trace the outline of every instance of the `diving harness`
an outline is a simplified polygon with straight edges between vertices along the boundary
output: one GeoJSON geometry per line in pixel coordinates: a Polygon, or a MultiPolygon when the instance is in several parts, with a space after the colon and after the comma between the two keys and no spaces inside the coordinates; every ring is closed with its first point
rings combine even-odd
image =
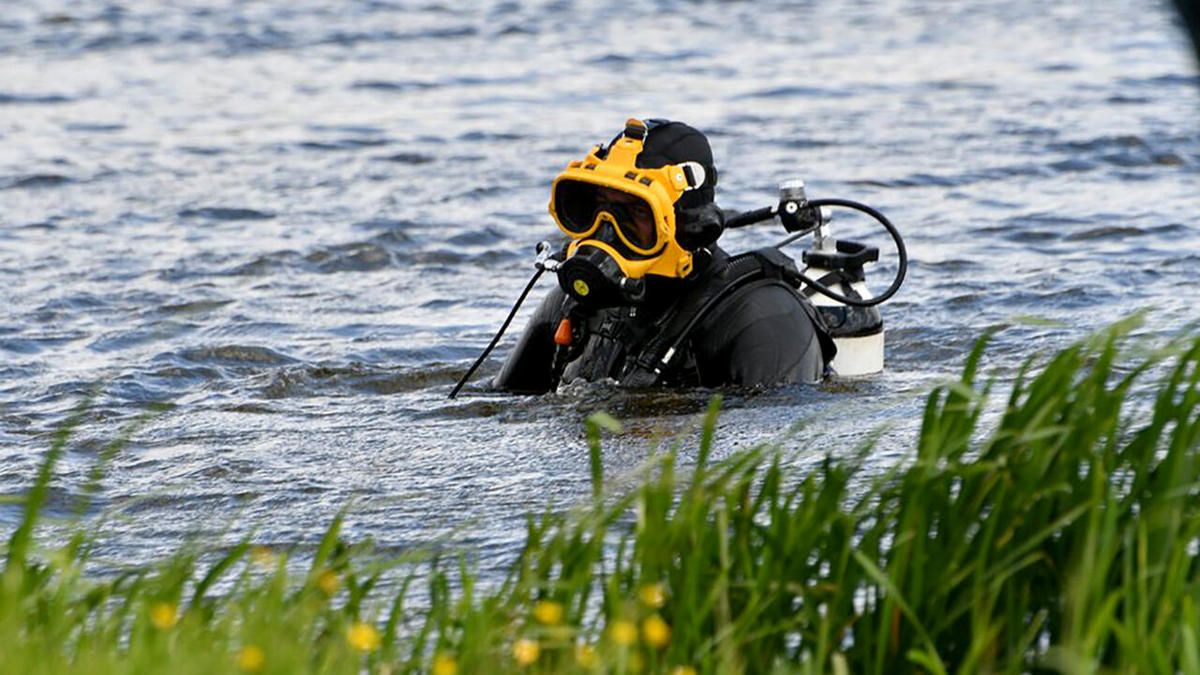
{"type": "MultiPolygon", "coordinates": [[[[733,229],[777,219],[790,235],[774,245],[731,258],[724,282],[695,296],[664,318],[647,344],[631,359],[620,382],[628,386],[651,386],[658,383],[691,333],[714,308],[735,292],[763,279],[781,281],[811,300],[819,315],[812,318],[826,327],[838,352],[829,367],[841,378],[875,374],[883,370],[884,336],[883,323],[877,306],[894,296],[904,281],[908,265],[906,247],[898,230],[882,213],[869,206],[848,199],[808,199],[802,179],[780,183],[778,204],[725,217],[724,228],[733,229]],[[880,295],[870,296],[865,280],[864,265],[878,261],[879,248],[854,241],[834,239],[830,229],[832,207],[856,210],[876,220],[894,240],[898,268],[890,284],[880,295]],[[814,236],[812,247],[802,253],[803,271],[781,249],[810,234],[814,236]]],[[[547,241],[536,245],[535,272],[495,336],[451,391],[448,398],[454,398],[498,343],[527,296],[544,272],[561,275],[564,263],[571,259],[569,245],[556,252],[547,241]]],[[[567,362],[578,355],[579,346],[585,341],[588,310],[569,296],[565,302],[563,316],[554,334],[555,349],[551,390],[556,389],[567,362]]]]}

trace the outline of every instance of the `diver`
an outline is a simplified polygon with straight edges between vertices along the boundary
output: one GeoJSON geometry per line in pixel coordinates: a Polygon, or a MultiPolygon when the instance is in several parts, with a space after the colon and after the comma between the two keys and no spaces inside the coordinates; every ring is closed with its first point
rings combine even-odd
{"type": "Polygon", "coordinates": [[[775,247],[732,256],[716,244],[733,212],[722,211],[713,200],[718,175],[709,142],[701,132],[679,121],[630,119],[622,133],[606,146],[597,146],[582,160],[572,162],[553,182],[549,212],[567,238],[561,250],[548,261],[560,283],[543,300],[493,382],[494,388],[515,393],[543,393],[555,390],[560,382],[611,380],[625,386],[718,387],[732,385],[748,387],[817,382],[826,376],[837,349],[822,314],[798,287],[795,263],[775,247]]]}

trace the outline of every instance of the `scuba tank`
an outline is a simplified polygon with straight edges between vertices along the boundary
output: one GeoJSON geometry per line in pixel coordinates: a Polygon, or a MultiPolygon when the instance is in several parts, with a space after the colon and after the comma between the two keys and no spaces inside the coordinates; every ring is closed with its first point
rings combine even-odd
{"type": "MultiPolygon", "coordinates": [[[[852,306],[816,291],[813,286],[807,286],[801,292],[818,308],[837,347],[837,354],[830,367],[840,377],[856,377],[882,372],[884,365],[884,330],[882,316],[877,307],[852,306]]],[[[803,252],[804,274],[850,298],[862,299],[872,297],[866,284],[864,264],[878,261],[878,248],[848,240],[840,241],[833,238],[830,226],[832,212],[823,208],[820,213],[820,223],[813,234],[813,243],[810,249],[803,252]]],[[[804,181],[794,180],[780,184],[781,200],[805,200],[804,181]]]]}
{"type": "MultiPolygon", "coordinates": [[[[806,287],[802,292],[818,309],[837,348],[837,354],[829,367],[840,377],[853,377],[880,373],[884,367],[884,330],[882,316],[877,307],[860,307],[850,306],[806,287]]],[[[878,249],[854,241],[837,241],[830,235],[827,216],[825,222],[815,234],[812,248],[803,252],[804,274],[839,291],[842,295],[859,299],[872,297],[867,288],[863,264],[878,260],[878,249]]]]}

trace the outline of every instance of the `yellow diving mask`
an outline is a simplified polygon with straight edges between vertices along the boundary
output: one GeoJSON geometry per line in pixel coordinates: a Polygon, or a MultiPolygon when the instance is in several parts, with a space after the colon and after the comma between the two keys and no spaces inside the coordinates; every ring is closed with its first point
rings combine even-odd
{"type": "Polygon", "coordinates": [[[706,185],[708,171],[698,162],[670,164],[656,168],[643,168],[636,165],[648,132],[645,121],[629,119],[622,135],[606,149],[596,145],[583,161],[573,161],[553,182],[549,210],[560,229],[572,240],[567,249],[567,257],[558,274],[563,289],[580,301],[609,305],[637,299],[642,283],[629,284],[627,280],[639,280],[648,274],[681,279],[693,271],[693,255],[676,240],[676,203],[685,193],[706,185]]]}

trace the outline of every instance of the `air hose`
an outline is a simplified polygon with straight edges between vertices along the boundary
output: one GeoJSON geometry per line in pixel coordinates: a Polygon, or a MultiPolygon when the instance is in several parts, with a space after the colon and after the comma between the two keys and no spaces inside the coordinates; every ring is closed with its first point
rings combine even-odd
{"type": "MultiPolygon", "coordinates": [[[[808,224],[773,246],[780,249],[818,230],[822,224],[821,207],[841,207],[859,211],[871,217],[883,226],[895,243],[898,257],[898,269],[893,281],[883,293],[868,299],[848,297],[799,272],[794,275],[796,281],[801,281],[823,295],[843,304],[856,307],[871,307],[881,304],[890,298],[898,291],[906,276],[908,264],[906,248],[902,237],[896,227],[880,211],[861,203],[846,199],[828,198],[805,201],[799,208],[789,211],[792,222],[800,222],[797,213],[807,211],[810,215],[808,224]]],[[[779,206],[766,207],[730,216],[726,221],[726,229],[740,228],[770,219],[778,215],[785,220],[785,227],[788,221],[780,211],[782,205],[798,203],[784,199],[779,206]]]]}
{"type": "MultiPolygon", "coordinates": [[[[808,206],[819,211],[822,206],[837,206],[859,211],[870,216],[883,226],[895,243],[898,260],[898,268],[892,282],[886,290],[880,294],[868,299],[858,299],[845,296],[812,279],[801,273],[797,273],[797,278],[827,297],[844,304],[857,307],[870,307],[878,305],[889,299],[899,290],[906,276],[908,264],[906,248],[902,237],[896,227],[879,211],[869,206],[851,200],[831,198],[808,201],[808,206]]],[[[779,248],[795,239],[789,237],[775,246],[779,248]]]]}
{"type": "Polygon", "coordinates": [[[498,331],[487,346],[476,360],[457,383],[448,396],[449,399],[454,399],[465,384],[490,354],[509,326],[527,296],[546,269],[540,265],[522,292],[498,331]]]}

